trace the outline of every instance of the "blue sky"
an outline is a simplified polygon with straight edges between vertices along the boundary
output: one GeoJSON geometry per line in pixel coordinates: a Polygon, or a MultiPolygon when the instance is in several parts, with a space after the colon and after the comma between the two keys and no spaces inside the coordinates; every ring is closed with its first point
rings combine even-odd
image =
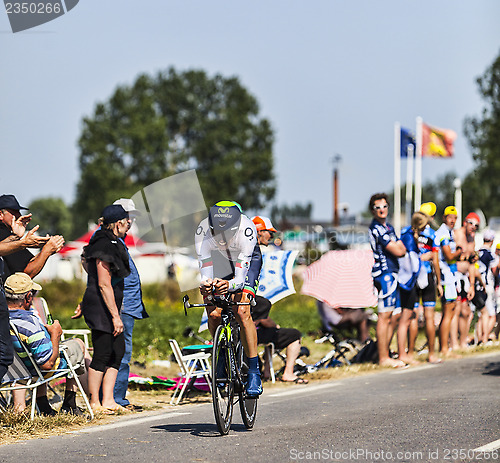
{"type": "Polygon", "coordinates": [[[54,21],[25,32],[12,34],[6,13],[0,5],[0,114],[1,192],[15,194],[25,204],[38,197],[57,196],[71,203],[79,175],[77,142],[83,117],[92,113],[95,103],[107,99],[118,84],[131,84],[139,73],[155,73],[172,65],[179,70],[195,68],[238,78],[260,102],[261,114],[270,120],[276,133],[275,154],[278,185],[277,203],[313,202],[313,217],[324,220],[332,217],[332,158],[338,152],[342,157],[340,168],[340,201],[349,203],[352,212],[362,211],[373,191],[390,191],[393,185],[393,125],[395,121],[414,130],[417,115],[431,125],[454,129],[458,134],[454,160],[423,160],[424,181],[454,169],[462,177],[474,166],[462,129],[464,117],[481,113],[482,104],[474,81],[500,52],[500,2],[492,0],[457,2],[453,0],[311,0],[282,0],[242,2],[194,0],[82,0],[72,11],[54,21]]]}

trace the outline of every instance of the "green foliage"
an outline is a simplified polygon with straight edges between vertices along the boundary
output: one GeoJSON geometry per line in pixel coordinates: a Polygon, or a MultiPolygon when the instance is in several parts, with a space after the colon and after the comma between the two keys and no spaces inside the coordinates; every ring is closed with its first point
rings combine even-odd
{"type": "MultiPolygon", "coordinates": [[[[192,308],[185,317],[181,299],[182,295],[174,282],[159,283],[143,285],[143,297],[149,318],[136,321],[134,328],[133,345],[133,359],[143,361],[157,359],[167,359],[171,354],[168,341],[171,337],[177,339],[180,344],[192,344],[198,341],[182,337],[187,326],[192,327],[196,333],[202,317],[202,309],[192,308]]],[[[40,295],[46,298],[53,317],[59,320],[63,328],[68,329],[87,328],[83,317],[78,319],[70,319],[76,306],[80,302],[85,290],[85,284],[80,281],[67,282],[63,281],[54,281],[44,284],[40,295]]],[[[304,333],[317,333],[321,326],[314,298],[296,293],[286,298],[273,305],[270,314],[271,318],[284,327],[293,327],[304,333]]],[[[188,293],[192,302],[200,302],[198,291],[194,290],[188,293]]],[[[206,339],[211,339],[208,330],[199,334],[206,339]]]]}
{"type": "Polygon", "coordinates": [[[81,175],[77,188],[76,205],[79,215],[75,219],[80,230],[85,231],[88,219],[96,219],[104,206],[121,197],[130,197],[143,187],[176,173],[195,168],[208,207],[221,199],[231,198],[241,203],[245,209],[260,208],[275,192],[272,154],[273,134],[269,121],[258,116],[259,109],[256,99],[244,88],[236,77],[208,76],[204,71],[194,70],[179,72],[171,68],[154,76],[141,74],[132,85],[118,87],[108,101],[96,104],[93,116],[84,118],[82,134],[79,141],[81,175]]]}
{"type": "Polygon", "coordinates": [[[76,307],[80,302],[85,291],[86,285],[84,281],[80,280],[67,281],[65,280],[54,279],[49,282],[45,282],[42,286],[43,288],[38,295],[46,299],[50,310],[55,319],[61,316],[66,317],[73,314],[76,307]]]}
{"type": "Polygon", "coordinates": [[[31,202],[29,206],[30,211],[33,215],[31,224],[40,226],[38,233],[41,235],[49,234],[50,235],[63,235],[66,239],[70,239],[72,228],[72,215],[70,210],[61,198],[47,197],[45,198],[39,198],[31,202]]]}
{"type": "Polygon", "coordinates": [[[485,106],[480,116],[466,118],[464,122],[464,131],[470,145],[475,163],[475,170],[467,176],[463,183],[463,188],[467,193],[464,197],[464,210],[482,209],[487,217],[500,216],[500,202],[495,200],[500,194],[500,145],[498,141],[500,137],[500,53],[491,65],[477,81],[479,92],[485,102],[485,106]]]}

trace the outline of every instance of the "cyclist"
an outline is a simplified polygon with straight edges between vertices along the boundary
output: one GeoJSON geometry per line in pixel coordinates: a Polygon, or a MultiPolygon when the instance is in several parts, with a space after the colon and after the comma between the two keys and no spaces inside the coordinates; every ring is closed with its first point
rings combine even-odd
{"type": "MultiPolygon", "coordinates": [[[[252,221],[242,213],[240,205],[232,201],[219,201],[209,210],[209,216],[200,223],[196,231],[195,244],[199,262],[202,281],[199,289],[206,302],[210,302],[208,298],[214,293],[221,296],[229,293],[233,294],[233,302],[249,302],[255,295],[258,285],[258,280],[262,264],[262,256],[257,241],[257,231],[252,221]]],[[[248,396],[253,397],[262,394],[262,384],[258,365],[257,348],[257,333],[252,319],[249,305],[242,305],[234,312],[241,329],[241,339],[248,361],[249,368],[246,392],[248,396]]],[[[207,311],[209,329],[213,337],[221,319],[221,309],[214,306],[208,306],[207,311]]]]}

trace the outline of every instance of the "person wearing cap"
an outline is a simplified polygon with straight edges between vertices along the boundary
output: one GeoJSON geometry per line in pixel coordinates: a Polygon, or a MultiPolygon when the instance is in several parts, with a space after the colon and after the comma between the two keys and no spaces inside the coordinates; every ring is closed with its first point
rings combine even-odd
{"type": "Polygon", "coordinates": [[[479,256],[478,265],[479,276],[482,286],[476,293],[480,291],[484,294],[485,306],[479,310],[478,333],[478,342],[486,344],[489,340],[489,334],[493,331],[496,321],[495,277],[500,259],[491,250],[495,237],[495,231],[488,229],[483,232],[483,244],[478,252],[479,256]]]}
{"type": "Polygon", "coordinates": [[[10,337],[9,320],[9,313],[3,289],[3,257],[28,248],[39,248],[43,246],[49,238],[45,237],[39,237],[34,233],[38,230],[38,225],[25,234],[26,226],[30,219],[29,215],[27,216],[21,216],[17,219],[13,216],[11,226],[14,233],[0,242],[0,380],[3,378],[13,360],[13,349],[10,337]]]}
{"type": "MultiPolygon", "coordinates": [[[[195,248],[197,253],[201,277],[200,292],[206,301],[215,296],[233,293],[233,301],[246,303],[255,297],[262,263],[262,255],[257,240],[257,231],[253,222],[241,212],[241,206],[233,201],[220,201],[211,207],[207,218],[201,221],[195,233],[195,248]]],[[[236,318],[241,328],[242,342],[249,366],[248,379],[245,387],[247,395],[251,397],[258,397],[263,391],[258,362],[257,339],[257,332],[251,316],[249,305],[241,305],[234,308],[236,318]]],[[[207,309],[209,329],[213,337],[221,319],[221,308],[210,305],[207,309]]],[[[217,367],[222,375],[225,370],[226,366],[222,360],[217,367]]]]}
{"type": "MultiPolygon", "coordinates": [[[[301,347],[301,335],[300,331],[294,328],[283,328],[270,318],[269,313],[273,304],[268,299],[258,295],[255,298],[256,305],[251,308],[252,318],[256,327],[258,344],[267,344],[272,342],[277,349],[286,349],[286,357],[285,368],[280,379],[284,382],[290,382],[298,384],[308,384],[307,380],[296,375],[294,371],[295,362],[300,353],[301,347]]],[[[274,235],[277,231],[268,217],[260,216],[254,216],[251,220],[255,225],[257,232],[257,239],[260,246],[268,246],[274,235]]],[[[264,371],[269,370],[265,364],[264,371]]]]}
{"type": "MultiPolygon", "coordinates": [[[[436,232],[430,227],[430,223],[436,212],[436,205],[432,202],[428,202],[421,205],[420,211],[429,217],[428,223],[424,229],[419,235],[418,240],[418,244],[422,265],[420,273],[417,280],[416,291],[417,289],[417,306],[421,297],[424,312],[425,328],[429,353],[428,360],[431,363],[439,363],[440,361],[435,352],[435,340],[436,336],[435,321],[434,315],[436,302],[436,290],[439,297],[443,295],[443,289],[441,283],[441,274],[439,264],[439,244],[436,238],[436,232]]],[[[416,318],[411,322],[417,324],[417,328],[412,332],[415,338],[418,333],[418,322],[416,318]]],[[[410,344],[414,345],[414,338],[410,344]]]]}
{"type": "MultiPolygon", "coordinates": [[[[64,244],[64,238],[60,235],[55,235],[50,237],[39,238],[38,240],[41,248],[39,253],[35,256],[27,249],[20,249],[13,253],[3,258],[4,262],[3,277],[6,278],[13,273],[18,272],[24,272],[33,278],[40,273],[50,256],[60,251],[64,244]]],[[[20,235],[18,225],[22,224],[24,227],[23,234],[27,224],[31,219],[31,213],[22,217],[20,211],[28,208],[21,206],[14,195],[0,195],[0,241],[20,235]]],[[[31,232],[33,236],[33,229],[31,232]]]]}
{"type": "Polygon", "coordinates": [[[475,265],[477,261],[477,256],[475,250],[475,235],[480,223],[480,218],[475,212],[471,212],[465,218],[463,222],[463,226],[454,230],[454,235],[457,246],[462,247],[462,253],[457,261],[457,282],[458,286],[457,305],[450,329],[450,339],[452,350],[464,349],[468,349],[468,340],[472,315],[470,301],[474,300],[476,305],[479,310],[483,308],[484,300],[481,298],[475,298],[475,280],[477,273],[475,265]]]}
{"type": "Polygon", "coordinates": [[[251,219],[256,227],[258,238],[258,244],[267,247],[272,239],[274,235],[277,231],[274,227],[269,218],[264,216],[255,216],[251,219]]]}
{"type": "Polygon", "coordinates": [[[456,245],[453,233],[453,229],[456,223],[458,214],[455,206],[449,206],[444,209],[443,222],[436,232],[436,238],[439,244],[440,249],[439,253],[440,261],[441,279],[443,288],[442,305],[442,316],[439,328],[440,348],[440,353],[445,356],[450,356],[449,343],[450,330],[451,322],[455,313],[457,294],[457,281],[456,277],[457,267],[457,259],[462,255],[462,248],[456,245]]]}
{"type": "Polygon", "coordinates": [[[129,255],[122,240],[129,228],[129,213],[120,205],[111,205],[104,208],[99,221],[101,228],[96,231],[83,251],[83,262],[88,274],[87,287],[81,303],[81,310],[87,324],[91,330],[94,349],[93,358],[89,368],[89,375],[88,379],[91,405],[96,412],[110,413],[123,408],[115,402],[113,392],[117,375],[125,349],[125,344],[123,332],[124,328],[120,315],[123,297],[124,280],[130,273],[129,255]],[[102,403],[98,394],[102,385],[102,403]]]}
{"type": "MultiPolygon", "coordinates": [[[[64,344],[67,348],[67,352],[72,363],[82,365],[76,371],[85,390],[86,388],[86,368],[83,364],[89,365],[90,358],[82,340],[73,338],[61,342],[62,329],[58,319],[49,325],[43,325],[40,320],[31,309],[34,295],[43,288],[36,283],[25,273],[19,272],[8,277],[5,283],[5,292],[9,310],[10,321],[15,325],[23,342],[31,354],[36,364],[43,370],[55,370],[67,368],[66,360],[60,352],[60,345],[64,344]]],[[[76,415],[83,415],[76,403],[77,384],[73,378],[67,378],[64,399],[60,411],[76,415]]],[[[57,414],[48,403],[46,385],[37,388],[36,402],[41,413],[45,415],[53,415],[57,414]]],[[[26,358],[24,350],[16,336],[12,334],[12,341],[16,351],[20,354],[22,359],[26,358]]],[[[25,363],[32,374],[37,373],[33,370],[30,362],[25,363]]],[[[24,408],[24,402],[21,407],[18,411],[24,408]]]]}
{"type": "MultiPolygon", "coordinates": [[[[14,272],[27,271],[32,277],[40,272],[49,256],[61,249],[64,240],[60,237],[40,237],[35,234],[38,229],[37,225],[25,234],[27,226],[31,219],[31,214],[21,215],[20,210],[28,209],[20,205],[14,195],[0,195],[0,380],[2,379],[13,359],[13,351],[10,338],[7,304],[3,292],[3,281],[14,272]],[[42,248],[36,258],[27,248],[42,248]]],[[[24,396],[24,391],[15,391],[15,395],[24,396]]]]}
{"type": "Polygon", "coordinates": [[[399,268],[398,258],[403,257],[406,253],[406,249],[403,243],[397,238],[394,228],[387,221],[389,205],[387,195],[383,193],[377,193],[371,196],[369,203],[369,209],[373,217],[369,230],[369,236],[374,258],[374,264],[372,268],[372,274],[374,285],[378,292],[378,317],[376,330],[377,334],[377,346],[379,357],[379,364],[383,366],[389,366],[397,368],[407,366],[403,361],[394,359],[389,356],[389,345],[392,334],[390,327],[392,315],[399,298],[397,275],[399,268]]]}
{"type": "Polygon", "coordinates": [[[430,217],[422,212],[418,211],[412,215],[411,222],[411,226],[403,228],[401,235],[401,240],[407,251],[405,255],[399,258],[399,263],[398,282],[400,291],[401,313],[398,326],[397,337],[399,359],[406,364],[414,365],[420,363],[413,358],[411,351],[406,352],[406,344],[408,331],[412,317],[414,316],[415,303],[417,302],[417,281],[421,268],[420,251],[418,245],[419,241],[419,237],[429,222],[430,217]]]}
{"type": "MultiPolygon", "coordinates": [[[[140,277],[132,257],[128,253],[130,273],[124,280],[124,284],[123,299],[121,311],[121,317],[124,328],[125,352],[120,364],[114,388],[114,400],[120,405],[132,411],[142,411],[141,407],[133,404],[126,398],[132,353],[132,338],[135,320],[145,319],[149,317],[145,309],[142,297],[142,293],[140,277]]],[[[113,203],[115,205],[121,205],[129,214],[129,231],[132,226],[134,221],[141,213],[136,208],[133,199],[121,198],[113,203]]]]}

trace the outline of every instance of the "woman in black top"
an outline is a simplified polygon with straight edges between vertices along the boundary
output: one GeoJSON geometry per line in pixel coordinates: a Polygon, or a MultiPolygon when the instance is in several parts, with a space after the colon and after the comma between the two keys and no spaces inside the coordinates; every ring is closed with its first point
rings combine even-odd
{"type": "Polygon", "coordinates": [[[109,413],[121,408],[114,400],[113,391],[120,363],[124,353],[125,347],[122,322],[120,316],[120,312],[123,296],[123,280],[130,272],[128,254],[123,239],[128,229],[128,214],[121,205],[112,205],[105,208],[100,219],[101,228],[95,232],[88,245],[84,249],[82,256],[85,267],[88,273],[87,287],[81,305],[81,309],[86,322],[92,333],[92,341],[94,349],[93,358],[89,368],[88,379],[91,407],[97,412],[109,413]],[[102,404],[98,396],[102,385],[102,404]]]}

